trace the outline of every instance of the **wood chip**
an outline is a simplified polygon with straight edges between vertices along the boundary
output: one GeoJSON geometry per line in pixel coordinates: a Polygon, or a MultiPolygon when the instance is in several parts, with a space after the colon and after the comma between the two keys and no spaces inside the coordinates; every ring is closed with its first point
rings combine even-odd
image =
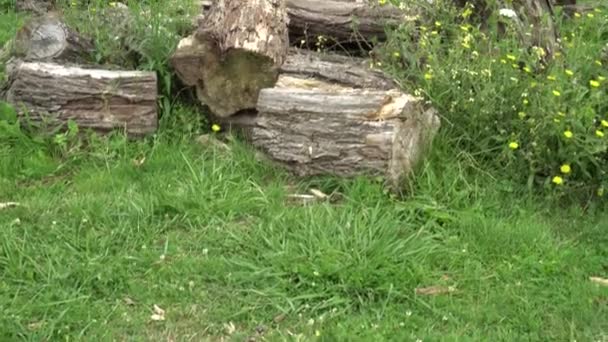
{"type": "Polygon", "coordinates": [[[451,293],[455,291],[455,288],[450,286],[451,287],[436,285],[437,286],[432,286],[421,288],[416,288],[414,292],[418,295],[429,295],[429,296],[446,294],[451,293]]]}
{"type": "Polygon", "coordinates": [[[278,315],[273,318],[273,322],[276,324],[280,323],[281,322],[286,318],[286,314],[284,313],[282,313],[278,315]]]}
{"type": "Polygon", "coordinates": [[[597,284],[604,286],[608,286],[608,279],[603,278],[599,277],[590,277],[590,281],[597,284]]]}
{"type": "Polygon", "coordinates": [[[319,190],[315,189],[310,189],[309,192],[314,196],[320,199],[326,200],[325,199],[329,198],[329,195],[326,194],[319,190]]]}
{"type": "Polygon", "coordinates": [[[124,303],[129,306],[133,306],[135,305],[135,301],[129,297],[124,297],[126,298],[123,298],[124,303]]]}
{"type": "Polygon", "coordinates": [[[157,305],[155,303],[153,307],[154,314],[150,316],[153,321],[164,321],[165,319],[165,310],[164,310],[157,305]]]}
{"type": "Polygon", "coordinates": [[[0,210],[17,207],[18,206],[20,206],[20,203],[16,202],[3,202],[5,203],[0,203],[0,210]]]}

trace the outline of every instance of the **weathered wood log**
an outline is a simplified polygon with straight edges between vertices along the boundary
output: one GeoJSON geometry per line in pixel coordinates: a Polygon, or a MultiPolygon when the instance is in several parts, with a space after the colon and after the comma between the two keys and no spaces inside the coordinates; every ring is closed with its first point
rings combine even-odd
{"type": "Polygon", "coordinates": [[[218,118],[218,122],[227,130],[236,130],[269,158],[300,176],[308,176],[326,174],[346,177],[367,174],[384,176],[390,186],[395,189],[399,188],[402,179],[411,173],[435,134],[439,124],[438,116],[420,100],[397,90],[394,82],[381,72],[370,68],[367,60],[291,49],[275,87],[261,90],[256,112],[246,111],[227,118],[218,118]]]}
{"type": "MultiPolygon", "coordinates": [[[[380,90],[390,90],[398,87],[394,80],[378,69],[370,68],[371,61],[367,59],[345,56],[329,53],[319,53],[303,49],[291,48],[284,63],[279,69],[280,75],[284,80],[293,79],[301,79],[300,86],[307,84],[311,88],[324,86],[330,88],[348,88],[359,89],[364,88],[380,90]]],[[[256,110],[244,110],[235,115],[224,118],[212,116],[213,121],[221,124],[224,128],[241,133],[247,137],[251,137],[251,130],[257,123],[256,110]]],[[[187,75],[195,74],[195,71],[185,72],[184,78],[191,84],[196,84],[194,79],[187,80],[187,75]]]]}
{"type": "Polygon", "coordinates": [[[55,2],[54,0],[15,0],[15,7],[17,11],[21,11],[32,12],[37,14],[41,14],[46,13],[50,11],[54,8],[55,2]]]}
{"type": "Polygon", "coordinates": [[[262,90],[259,97],[257,122],[252,131],[252,142],[272,159],[281,163],[298,176],[333,175],[347,177],[362,175],[379,175],[384,177],[391,189],[397,190],[403,185],[402,181],[409,176],[423,155],[438,127],[439,121],[432,109],[426,109],[421,100],[396,90],[352,89],[322,86],[311,89],[310,83],[299,79],[282,77],[276,87],[262,90]]]}
{"type": "Polygon", "coordinates": [[[26,116],[34,123],[43,121],[52,125],[65,123],[71,119],[81,128],[104,132],[116,129],[124,129],[130,136],[139,136],[154,132],[157,127],[157,81],[156,74],[152,72],[130,71],[114,71],[95,69],[87,69],[76,66],[67,66],[53,63],[16,61],[6,68],[9,79],[6,101],[14,106],[21,115],[26,116]]]}
{"type": "Polygon", "coordinates": [[[178,49],[172,59],[172,64],[178,75],[188,85],[196,85],[198,97],[217,115],[223,117],[232,115],[241,110],[255,107],[260,89],[273,86],[278,76],[278,68],[283,62],[286,56],[289,42],[287,28],[287,14],[284,0],[255,0],[244,2],[240,0],[217,0],[209,10],[194,36],[188,37],[179,44],[178,49]]]}
{"type": "Polygon", "coordinates": [[[293,41],[310,38],[315,39],[318,35],[341,43],[366,42],[370,43],[374,40],[382,41],[386,40],[386,28],[390,26],[394,27],[407,20],[412,20],[414,16],[413,12],[409,14],[391,4],[379,5],[378,1],[346,0],[287,0],[287,6],[289,17],[289,31],[293,41]]]}
{"type": "Polygon", "coordinates": [[[33,61],[55,61],[79,63],[85,63],[91,60],[91,55],[94,48],[92,41],[83,37],[66,25],[57,14],[48,14],[43,16],[33,18],[18,31],[15,38],[12,42],[12,48],[11,55],[24,60],[33,61]]]}

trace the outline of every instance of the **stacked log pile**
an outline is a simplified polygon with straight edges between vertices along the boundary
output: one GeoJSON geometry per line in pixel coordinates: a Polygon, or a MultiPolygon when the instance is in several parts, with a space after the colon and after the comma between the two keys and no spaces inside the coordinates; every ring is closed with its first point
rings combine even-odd
{"type": "Polygon", "coordinates": [[[38,13],[24,25],[10,44],[10,51],[6,52],[10,57],[6,70],[8,82],[0,90],[3,99],[14,105],[20,115],[26,117],[29,123],[43,123],[52,127],[65,125],[69,120],[81,127],[103,133],[117,129],[125,131],[129,136],[143,136],[156,131],[158,118],[157,107],[157,73],[126,70],[110,70],[92,64],[93,42],[67,26],[56,12],[44,13],[53,7],[53,1],[43,0],[21,0],[17,2],[18,9],[31,11],[38,13]]]}
{"type": "Polygon", "coordinates": [[[195,32],[181,42],[171,61],[173,68],[185,85],[195,87],[199,99],[207,106],[222,125],[244,130],[249,141],[273,160],[300,176],[333,175],[348,177],[360,175],[379,175],[384,177],[391,188],[398,189],[414,169],[429,145],[439,125],[438,115],[420,99],[402,92],[392,79],[382,72],[369,67],[371,61],[333,53],[321,53],[293,47],[302,39],[314,41],[318,37],[365,49],[386,39],[386,27],[412,18],[410,14],[393,6],[357,0],[255,0],[244,2],[237,0],[218,0],[207,5],[195,32]]]}

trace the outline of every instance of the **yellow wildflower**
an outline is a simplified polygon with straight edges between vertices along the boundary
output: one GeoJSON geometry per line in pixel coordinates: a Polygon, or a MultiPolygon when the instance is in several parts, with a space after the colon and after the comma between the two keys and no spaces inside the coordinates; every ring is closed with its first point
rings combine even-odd
{"type": "Polygon", "coordinates": [[[594,63],[599,66],[602,66],[603,65],[602,62],[603,61],[597,60],[596,59],[594,63]]]}
{"type": "Polygon", "coordinates": [[[470,49],[471,47],[468,43],[464,42],[462,42],[461,45],[463,47],[466,49],[470,49]]]}
{"type": "Polygon", "coordinates": [[[431,80],[433,77],[433,75],[429,73],[425,73],[424,78],[426,80],[431,80]]]}
{"type": "Polygon", "coordinates": [[[601,125],[604,127],[608,127],[608,121],[606,120],[601,120],[601,125]]]}
{"type": "Polygon", "coordinates": [[[562,177],[558,176],[554,176],[556,177],[553,177],[552,182],[557,185],[559,185],[563,184],[564,181],[562,177]]]}
{"type": "Polygon", "coordinates": [[[397,51],[396,50],[393,54],[393,55],[395,58],[399,58],[400,57],[400,53],[397,51]]]}
{"type": "Polygon", "coordinates": [[[552,92],[554,96],[559,97],[561,96],[561,93],[557,90],[553,90],[552,92]]]}
{"type": "Polygon", "coordinates": [[[560,167],[560,171],[564,174],[568,174],[571,173],[571,166],[568,164],[564,164],[560,167]]]}
{"type": "Polygon", "coordinates": [[[530,73],[532,72],[530,68],[527,66],[526,65],[523,69],[525,72],[530,73]]]}
{"type": "Polygon", "coordinates": [[[592,13],[587,13],[587,17],[589,18],[593,18],[594,16],[594,14],[592,13]]]}
{"type": "Polygon", "coordinates": [[[596,88],[600,87],[600,82],[595,80],[590,80],[589,83],[591,87],[596,88]]]}
{"type": "Polygon", "coordinates": [[[526,98],[523,99],[523,104],[526,105],[530,104],[529,103],[529,100],[526,98]]]}
{"type": "Polygon", "coordinates": [[[461,16],[466,19],[470,17],[471,16],[473,12],[471,8],[469,7],[468,7],[462,12],[461,16]]]}
{"type": "Polygon", "coordinates": [[[523,112],[519,112],[518,115],[520,119],[524,119],[527,115],[526,113],[522,111],[523,112]]]}
{"type": "Polygon", "coordinates": [[[211,128],[213,132],[219,132],[221,129],[221,127],[217,124],[213,124],[211,128]]]}
{"type": "Polygon", "coordinates": [[[573,76],[574,74],[574,72],[572,70],[568,69],[566,69],[565,72],[568,76],[573,76]]]}
{"type": "Polygon", "coordinates": [[[435,26],[437,27],[441,27],[442,25],[443,24],[439,21],[435,21],[435,26]]]}
{"type": "Polygon", "coordinates": [[[595,132],[596,136],[601,138],[605,136],[603,135],[605,135],[603,131],[597,130],[595,132]]]}
{"type": "Polygon", "coordinates": [[[513,55],[507,54],[506,57],[508,59],[514,61],[516,60],[516,57],[513,55]]]}
{"type": "Polygon", "coordinates": [[[380,0],[377,2],[381,5],[385,5],[387,1],[388,0],[380,0]]]}
{"type": "Polygon", "coordinates": [[[573,135],[572,131],[568,130],[565,130],[567,131],[563,131],[565,132],[563,133],[566,138],[569,139],[573,137],[573,135]]]}
{"type": "Polygon", "coordinates": [[[510,142],[508,146],[510,149],[515,150],[519,148],[519,146],[518,142],[512,141],[514,142],[510,142]]]}
{"type": "Polygon", "coordinates": [[[548,75],[550,76],[547,76],[547,79],[551,81],[556,81],[556,77],[552,75],[548,75]]]}
{"type": "Polygon", "coordinates": [[[499,61],[503,64],[507,64],[507,61],[504,59],[502,59],[499,61]]]}
{"type": "Polygon", "coordinates": [[[563,112],[559,111],[558,111],[558,115],[563,117],[567,115],[563,112]]]}
{"type": "Polygon", "coordinates": [[[606,79],[606,77],[602,76],[598,76],[597,79],[599,81],[605,81],[606,79]]]}
{"type": "Polygon", "coordinates": [[[575,17],[580,18],[581,16],[581,14],[577,12],[574,14],[575,17]]]}

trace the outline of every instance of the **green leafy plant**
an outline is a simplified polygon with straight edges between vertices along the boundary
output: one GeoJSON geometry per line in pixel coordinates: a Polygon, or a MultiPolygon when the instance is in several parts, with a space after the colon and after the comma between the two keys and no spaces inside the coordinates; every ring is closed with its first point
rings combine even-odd
{"type": "MultiPolygon", "coordinates": [[[[396,76],[407,80],[410,91],[427,99],[443,114],[444,130],[458,149],[469,152],[486,165],[498,168],[507,176],[532,186],[545,186],[563,195],[575,189],[601,196],[608,183],[608,108],[605,98],[608,85],[608,62],[602,54],[603,43],[608,35],[608,9],[600,8],[584,15],[577,13],[573,19],[559,23],[562,46],[546,65],[541,61],[547,53],[542,47],[529,48],[520,43],[518,32],[507,19],[505,32],[478,28],[480,24],[471,19],[472,8],[457,9],[445,1],[437,1],[432,5],[424,4],[433,14],[432,19],[418,26],[406,24],[392,33],[392,39],[385,52],[387,66],[396,76]]],[[[492,24],[500,19],[496,17],[486,18],[492,24]]]]}

